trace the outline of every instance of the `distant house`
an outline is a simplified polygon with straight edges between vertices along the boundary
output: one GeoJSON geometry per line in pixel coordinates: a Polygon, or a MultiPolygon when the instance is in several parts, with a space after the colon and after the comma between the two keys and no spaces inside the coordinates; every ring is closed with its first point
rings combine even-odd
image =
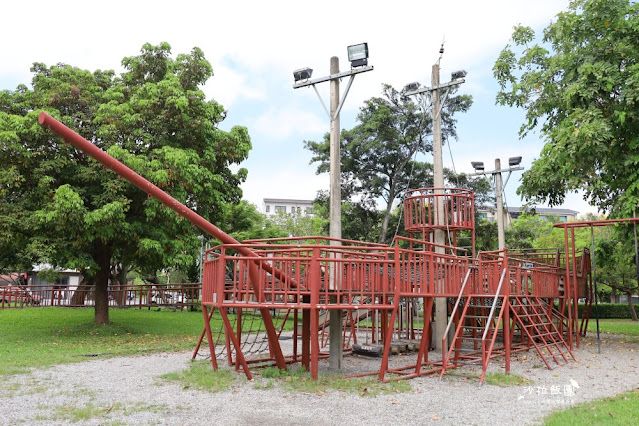
{"type": "Polygon", "coordinates": [[[49,300],[52,296],[65,299],[70,298],[74,291],[76,290],[83,279],[82,274],[76,270],[68,269],[56,269],[47,264],[35,265],[27,275],[27,284],[33,293],[38,294],[44,301],[49,300]],[[48,271],[54,269],[58,276],[56,279],[50,282],[39,275],[43,271],[48,271]]]}
{"type": "MultiPolygon", "coordinates": [[[[506,210],[506,224],[509,224],[523,214],[526,213],[539,215],[540,217],[562,222],[574,221],[580,212],[568,209],[554,208],[508,207],[506,210]]],[[[479,217],[485,219],[492,221],[496,221],[495,210],[493,209],[478,209],[479,217]]]]}
{"type": "Polygon", "coordinates": [[[276,215],[279,212],[291,214],[298,214],[312,216],[313,214],[313,200],[284,199],[264,198],[263,201],[262,212],[268,216],[276,215]]]}

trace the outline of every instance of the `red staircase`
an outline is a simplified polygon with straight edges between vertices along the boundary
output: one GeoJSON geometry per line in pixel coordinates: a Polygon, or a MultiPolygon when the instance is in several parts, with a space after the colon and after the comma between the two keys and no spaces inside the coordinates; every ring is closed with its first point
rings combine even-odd
{"type": "Polygon", "coordinates": [[[519,326],[523,334],[534,347],[548,368],[552,369],[556,366],[566,365],[569,362],[568,356],[576,359],[565,341],[563,336],[558,330],[555,323],[556,320],[561,321],[561,318],[557,317],[554,310],[546,303],[537,297],[529,296],[517,296],[512,298],[511,303],[511,310],[513,315],[513,319],[519,326]]]}
{"type": "MultiPolygon", "coordinates": [[[[457,316],[455,307],[450,319],[447,330],[448,331],[453,323],[457,323],[450,347],[446,344],[448,332],[442,340],[442,368],[440,378],[444,375],[448,369],[471,364],[480,364],[482,368],[482,374],[479,382],[483,382],[491,357],[502,355],[500,350],[496,351],[495,345],[504,314],[508,308],[504,306],[508,301],[502,292],[508,269],[503,268],[497,289],[493,294],[471,294],[466,296],[461,313],[457,316]]],[[[456,307],[460,305],[463,299],[464,285],[456,302],[456,307]]],[[[475,278],[483,276],[480,266],[480,272],[475,278]]],[[[476,284],[470,288],[477,288],[476,284]]]]}

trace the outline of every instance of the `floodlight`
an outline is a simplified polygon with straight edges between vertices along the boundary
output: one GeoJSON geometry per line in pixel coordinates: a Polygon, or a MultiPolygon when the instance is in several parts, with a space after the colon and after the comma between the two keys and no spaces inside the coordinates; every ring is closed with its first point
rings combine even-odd
{"type": "Polygon", "coordinates": [[[452,72],[451,75],[451,79],[454,80],[461,79],[467,76],[467,71],[463,70],[457,70],[459,71],[452,72]]]}
{"type": "Polygon", "coordinates": [[[362,43],[355,45],[351,45],[347,47],[348,54],[348,58],[351,63],[351,67],[353,68],[367,65],[367,60],[369,56],[368,46],[367,43],[362,43]]]}
{"type": "Polygon", "coordinates": [[[297,82],[302,80],[306,80],[310,78],[312,74],[313,70],[307,67],[308,68],[302,68],[294,71],[293,76],[294,74],[294,81],[297,82]]]}
{"type": "Polygon", "coordinates": [[[509,160],[509,166],[516,166],[520,164],[522,160],[522,157],[520,156],[516,157],[510,157],[509,160]]]}
{"type": "Polygon", "coordinates": [[[484,171],[484,163],[482,162],[473,162],[475,161],[471,162],[472,167],[474,168],[476,172],[480,172],[484,171]]]}
{"type": "Polygon", "coordinates": [[[404,88],[405,91],[412,91],[416,90],[421,86],[419,82],[414,82],[407,84],[404,88]]]}

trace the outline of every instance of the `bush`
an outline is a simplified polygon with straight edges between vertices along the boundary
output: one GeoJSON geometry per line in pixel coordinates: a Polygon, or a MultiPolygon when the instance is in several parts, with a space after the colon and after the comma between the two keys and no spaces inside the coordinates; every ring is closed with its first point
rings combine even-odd
{"type": "MultiPolygon", "coordinates": [[[[598,310],[598,317],[601,319],[631,319],[630,311],[627,304],[609,303],[598,303],[597,309],[593,303],[591,307],[590,316],[591,319],[596,318],[595,308],[598,310]]],[[[578,306],[578,312],[579,318],[582,318],[584,304],[580,303],[578,306]]],[[[635,309],[639,311],[639,305],[635,305],[635,309]]],[[[555,302],[555,308],[558,309],[558,304],[555,302]]]]}
{"type": "MultiPolygon", "coordinates": [[[[629,308],[627,304],[609,303],[599,303],[595,309],[594,302],[591,308],[590,318],[594,318],[598,315],[600,319],[631,319],[631,316],[629,308]]],[[[583,308],[583,304],[578,305],[579,312],[580,318],[583,308]]],[[[635,309],[639,309],[636,306],[635,309]]]]}

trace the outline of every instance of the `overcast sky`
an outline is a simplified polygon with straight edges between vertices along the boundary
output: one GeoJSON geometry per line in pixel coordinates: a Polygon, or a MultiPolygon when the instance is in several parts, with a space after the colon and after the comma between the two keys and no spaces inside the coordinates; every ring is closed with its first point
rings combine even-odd
{"type": "MultiPolygon", "coordinates": [[[[444,149],[444,166],[471,173],[470,160],[482,161],[491,169],[495,158],[500,157],[504,164],[509,156],[522,155],[525,168],[538,156],[543,143],[536,134],[519,141],[518,129],[523,119],[523,111],[494,106],[498,87],[492,75],[492,67],[501,49],[508,43],[513,26],[520,23],[541,30],[569,5],[567,0],[463,0],[442,2],[397,0],[390,2],[355,1],[325,2],[276,1],[113,1],[105,2],[32,0],[28,2],[11,2],[2,6],[4,36],[0,66],[0,90],[13,90],[20,83],[31,82],[30,66],[35,61],[50,65],[61,62],[87,69],[113,69],[120,73],[122,57],[137,55],[144,43],[169,42],[174,56],[200,46],[216,73],[204,89],[208,97],[219,101],[229,111],[222,128],[240,124],[248,128],[254,146],[245,165],[250,175],[243,186],[244,198],[261,208],[263,198],[290,198],[313,199],[319,189],[328,189],[328,174],[315,175],[316,165],[309,165],[310,153],[303,148],[303,140],[320,140],[329,129],[329,120],[312,88],[293,89],[293,69],[312,67],[315,77],[328,76],[330,56],[339,56],[341,70],[349,69],[346,49],[348,45],[367,42],[370,50],[369,63],[376,69],[356,77],[342,111],[340,127],[350,129],[364,100],[381,94],[382,83],[388,83],[399,89],[414,80],[430,86],[431,66],[438,60],[440,44],[445,40],[445,51],[441,63],[441,82],[449,81],[452,70],[465,69],[469,73],[459,92],[473,95],[475,103],[468,113],[458,115],[458,139],[444,149]]],[[[521,172],[513,174],[506,188],[506,202],[511,207],[522,205],[515,193],[521,172]]],[[[564,206],[581,212],[596,211],[575,194],[564,206]]],[[[318,88],[328,105],[329,84],[324,82],[318,88]]]]}

